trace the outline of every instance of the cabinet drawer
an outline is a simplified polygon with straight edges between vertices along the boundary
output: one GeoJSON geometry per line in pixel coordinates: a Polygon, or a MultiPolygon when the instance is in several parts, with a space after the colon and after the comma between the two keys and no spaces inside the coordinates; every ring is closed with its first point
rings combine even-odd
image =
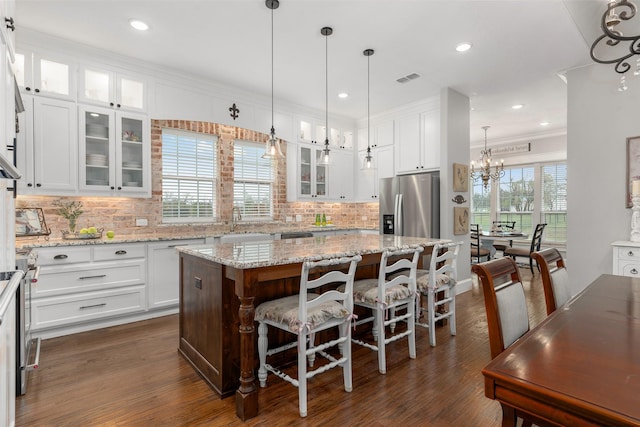
{"type": "Polygon", "coordinates": [[[146,291],[144,285],[107,291],[84,293],[80,295],[63,297],[46,298],[32,301],[32,328],[36,330],[82,322],[142,311],[146,310],[146,291]]]}
{"type": "Polygon", "coordinates": [[[146,276],[146,264],[144,260],[125,260],[120,262],[110,262],[96,263],[79,268],[75,266],[48,267],[42,269],[38,281],[32,288],[32,298],[38,298],[75,292],[91,291],[140,284],[145,282],[146,276]]]}
{"type": "Polygon", "coordinates": [[[38,256],[37,264],[42,266],[53,265],[60,265],[84,262],[90,262],[91,258],[91,247],[87,246],[78,246],[74,247],[70,246],[60,246],[62,247],[48,248],[40,248],[36,249],[38,256]]]}
{"type": "Polygon", "coordinates": [[[615,248],[616,253],[613,255],[620,260],[629,260],[636,261],[640,264],[640,247],[619,247],[615,248]]]}
{"type": "Polygon", "coordinates": [[[630,262],[620,261],[618,264],[618,269],[617,274],[624,276],[631,277],[640,277],[640,262],[630,262]]]}
{"type": "Polygon", "coordinates": [[[118,260],[136,258],[141,258],[145,257],[145,244],[108,244],[97,247],[94,247],[94,261],[103,261],[118,260]]]}

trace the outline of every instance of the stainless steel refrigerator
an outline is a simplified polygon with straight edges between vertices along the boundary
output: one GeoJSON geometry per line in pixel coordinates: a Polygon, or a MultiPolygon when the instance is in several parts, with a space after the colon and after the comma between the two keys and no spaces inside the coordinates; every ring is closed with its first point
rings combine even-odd
{"type": "Polygon", "coordinates": [[[381,234],[391,234],[404,236],[438,238],[440,237],[440,181],[438,172],[399,176],[380,179],[379,194],[380,229],[381,234]]]}

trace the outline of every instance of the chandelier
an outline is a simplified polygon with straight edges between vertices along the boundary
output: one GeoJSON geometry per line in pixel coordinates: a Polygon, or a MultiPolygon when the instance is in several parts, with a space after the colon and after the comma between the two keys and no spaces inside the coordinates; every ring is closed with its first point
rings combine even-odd
{"type": "MultiPolygon", "coordinates": [[[[615,64],[615,71],[620,74],[626,73],[632,67],[627,60],[636,55],[640,55],[640,34],[626,34],[621,30],[630,30],[629,25],[625,26],[624,22],[632,20],[636,15],[637,7],[629,0],[610,0],[606,10],[603,14],[601,20],[601,28],[603,32],[592,44],[590,54],[592,59],[596,62],[604,64],[615,64]]],[[[640,75],[640,56],[636,61],[635,75],[640,75]]]]}
{"type": "Polygon", "coordinates": [[[470,176],[475,181],[482,179],[484,190],[488,189],[489,180],[497,181],[505,175],[504,168],[504,162],[502,159],[500,163],[496,161],[493,172],[491,166],[491,149],[487,149],[487,130],[491,126],[483,126],[484,134],[484,150],[481,150],[481,156],[478,170],[475,169],[475,162],[471,161],[471,171],[470,176]]]}

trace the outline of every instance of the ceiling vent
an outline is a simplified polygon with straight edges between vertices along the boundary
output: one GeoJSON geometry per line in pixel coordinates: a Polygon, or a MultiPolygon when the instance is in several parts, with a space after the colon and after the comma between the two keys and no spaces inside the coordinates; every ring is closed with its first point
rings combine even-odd
{"type": "Polygon", "coordinates": [[[412,73],[405,76],[401,77],[396,80],[399,83],[406,83],[412,80],[414,80],[420,77],[420,75],[416,73],[412,73]]]}

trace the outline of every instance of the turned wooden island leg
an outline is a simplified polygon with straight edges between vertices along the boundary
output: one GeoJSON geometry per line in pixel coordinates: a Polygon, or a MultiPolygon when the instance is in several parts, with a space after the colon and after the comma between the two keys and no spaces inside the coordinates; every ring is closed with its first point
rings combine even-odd
{"type": "Polygon", "coordinates": [[[235,278],[235,290],[240,302],[239,313],[240,327],[239,325],[240,343],[240,384],[236,394],[236,413],[239,418],[244,421],[258,415],[258,393],[253,372],[255,351],[254,340],[254,316],[255,312],[253,288],[250,278],[238,271],[235,278]]]}

